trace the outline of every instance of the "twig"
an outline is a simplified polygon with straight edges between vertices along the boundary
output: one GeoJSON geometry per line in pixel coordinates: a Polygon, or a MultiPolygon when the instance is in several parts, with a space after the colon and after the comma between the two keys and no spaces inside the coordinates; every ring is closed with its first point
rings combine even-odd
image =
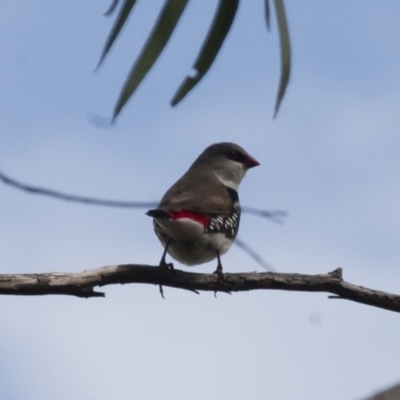
{"type": "MultiPolygon", "coordinates": [[[[10,186],[28,193],[46,196],[66,201],[84,204],[124,208],[153,208],[157,207],[157,202],[120,201],[103,199],[73,195],[45,188],[29,185],[16,180],[6,175],[0,171],[0,180],[4,183],[10,186]]],[[[243,212],[266,218],[274,222],[282,223],[283,219],[287,214],[285,211],[277,210],[270,211],[266,210],[261,210],[248,207],[242,207],[243,212]]],[[[238,239],[234,242],[260,265],[267,270],[273,270],[260,255],[247,244],[238,239]]],[[[164,294],[160,291],[162,296],[164,294]]]]}
{"type": "Polygon", "coordinates": [[[262,267],[266,270],[269,271],[273,272],[277,272],[275,268],[274,268],[265,261],[255,250],[242,240],[238,238],[236,238],[234,242],[235,246],[236,245],[244,251],[252,258],[262,267]]]}
{"type": "Polygon", "coordinates": [[[4,183],[20,190],[33,194],[41,195],[54,198],[61,200],[80,203],[87,204],[104,206],[126,208],[151,208],[157,206],[156,202],[121,201],[101,199],[68,194],[50,189],[30,185],[22,183],[0,172],[0,180],[4,183]]]}
{"type": "MultiPolygon", "coordinates": [[[[6,175],[0,171],[0,181],[8,185],[31,194],[41,195],[54,198],[61,200],[85,204],[92,205],[96,205],[121,208],[153,208],[157,206],[158,202],[123,201],[104,199],[74,195],[46,188],[25,184],[6,175]]],[[[280,210],[267,211],[269,210],[261,210],[245,206],[241,208],[244,213],[248,213],[268,219],[281,224],[283,218],[288,214],[284,211],[280,210]]]]}

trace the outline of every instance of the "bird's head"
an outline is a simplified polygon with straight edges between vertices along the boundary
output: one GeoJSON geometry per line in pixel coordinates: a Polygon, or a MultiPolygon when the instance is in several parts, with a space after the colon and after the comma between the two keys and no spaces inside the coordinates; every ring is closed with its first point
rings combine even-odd
{"type": "Polygon", "coordinates": [[[258,161],[250,155],[242,148],[236,144],[227,142],[223,142],[214,144],[206,148],[195,161],[190,168],[198,168],[214,174],[224,185],[233,189],[237,190],[240,183],[248,169],[260,165],[258,161]]]}

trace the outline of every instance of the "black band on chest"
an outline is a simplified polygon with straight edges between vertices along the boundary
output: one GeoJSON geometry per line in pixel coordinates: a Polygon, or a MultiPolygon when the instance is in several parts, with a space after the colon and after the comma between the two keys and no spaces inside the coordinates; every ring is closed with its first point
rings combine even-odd
{"type": "Polygon", "coordinates": [[[229,187],[225,186],[227,191],[229,195],[233,201],[233,202],[237,202],[239,201],[238,192],[235,190],[229,187]]]}

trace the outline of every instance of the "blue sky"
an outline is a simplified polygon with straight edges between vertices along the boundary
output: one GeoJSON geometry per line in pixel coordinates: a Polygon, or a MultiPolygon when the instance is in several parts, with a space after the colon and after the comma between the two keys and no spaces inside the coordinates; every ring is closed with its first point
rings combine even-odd
{"type": "MultiPolygon", "coordinates": [[[[174,110],[168,104],[179,84],[190,70],[214,13],[215,1],[192,1],[163,56],[112,127],[103,122],[110,118],[119,90],[163,3],[139,1],[122,36],[98,72],[93,73],[114,18],[102,18],[109,1],[63,2],[14,2],[6,0],[0,4],[1,87],[0,98],[0,170],[22,181],[76,194],[124,200],[158,200],[206,146],[217,141],[235,141],[261,162],[261,166],[249,172],[240,189],[241,204],[259,208],[288,210],[289,216],[282,226],[244,214],[239,235],[280,272],[325,273],[342,266],[345,279],[356,284],[400,294],[399,204],[400,200],[400,94],[399,2],[328,1],[286,2],[293,48],[293,75],[278,118],[271,120],[279,76],[279,54],[275,20],[270,34],[266,33],[261,0],[242,2],[233,29],[208,77],[174,110]]],[[[166,300],[161,299],[157,287],[141,285],[106,287],[107,298],[86,300],[64,297],[2,297],[0,341],[0,388],[4,399],[16,400],[140,398],[153,399],[218,399],[257,399],[265,397],[280,400],[356,400],[399,381],[400,321],[398,314],[341,300],[328,300],[327,295],[269,291],[229,295],[206,293],[199,295],[165,287],[166,300]]],[[[27,273],[57,271],[78,271],[119,263],[158,263],[162,250],[144,210],[111,209],[73,204],[28,195],[0,185],[0,273],[27,273]]],[[[253,271],[261,268],[236,246],[222,260],[226,272],[253,271]]],[[[212,263],[194,268],[199,272],[212,272],[216,266],[212,263]]]]}

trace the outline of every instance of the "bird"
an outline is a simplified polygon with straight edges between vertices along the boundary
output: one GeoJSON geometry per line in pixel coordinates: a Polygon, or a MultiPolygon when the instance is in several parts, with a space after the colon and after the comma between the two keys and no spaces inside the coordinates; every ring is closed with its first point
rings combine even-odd
{"type": "Polygon", "coordinates": [[[227,252],[232,245],[238,233],[241,211],[238,193],[238,188],[248,169],[258,166],[259,162],[238,145],[230,142],[214,143],[206,148],[198,157],[183,176],[167,190],[156,209],[149,210],[146,214],[153,218],[153,224],[154,230],[164,249],[159,266],[173,269],[173,264],[165,262],[167,253],[174,259],[187,266],[192,266],[209,262],[217,258],[217,267],[214,273],[224,275],[220,256],[227,252]]]}

